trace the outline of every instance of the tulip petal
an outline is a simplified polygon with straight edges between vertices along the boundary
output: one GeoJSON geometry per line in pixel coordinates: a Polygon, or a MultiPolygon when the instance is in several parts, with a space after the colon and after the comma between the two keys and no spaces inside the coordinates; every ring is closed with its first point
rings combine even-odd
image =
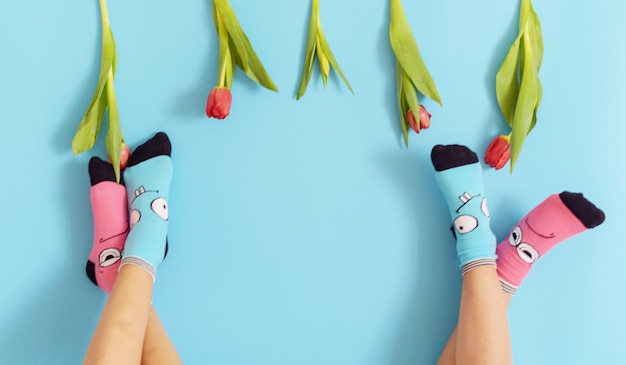
{"type": "Polygon", "coordinates": [[[416,87],[421,93],[442,105],[442,102],[435,84],[422,58],[416,42],[412,34],[400,0],[391,0],[391,7],[390,11],[391,15],[390,28],[390,42],[397,59],[416,87]]]}

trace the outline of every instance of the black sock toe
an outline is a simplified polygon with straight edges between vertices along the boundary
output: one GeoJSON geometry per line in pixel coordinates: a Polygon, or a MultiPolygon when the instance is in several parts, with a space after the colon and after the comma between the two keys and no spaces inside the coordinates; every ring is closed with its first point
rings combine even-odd
{"type": "Polygon", "coordinates": [[[478,158],[476,154],[467,147],[460,145],[435,145],[431,152],[431,160],[436,171],[441,171],[478,162],[478,158]]]}
{"type": "Polygon", "coordinates": [[[95,272],[95,264],[92,262],[88,260],[86,266],[86,273],[88,277],[93,283],[94,285],[98,286],[96,279],[95,272]]]}
{"type": "Polygon", "coordinates": [[[158,132],[155,136],[136,148],[132,153],[127,166],[133,166],[154,157],[164,155],[171,156],[171,144],[167,135],[163,132],[158,132]]]}
{"type": "Polygon", "coordinates": [[[603,211],[598,208],[584,197],[582,193],[573,193],[565,191],[560,194],[559,195],[562,201],[565,205],[580,221],[587,229],[593,228],[603,223],[605,219],[605,215],[603,211]]]}
{"type": "MultiPolygon", "coordinates": [[[[105,181],[109,181],[116,182],[115,172],[111,164],[95,156],[90,159],[88,168],[91,181],[91,187],[101,182],[105,181]]],[[[121,180],[119,184],[124,184],[121,180]]]]}

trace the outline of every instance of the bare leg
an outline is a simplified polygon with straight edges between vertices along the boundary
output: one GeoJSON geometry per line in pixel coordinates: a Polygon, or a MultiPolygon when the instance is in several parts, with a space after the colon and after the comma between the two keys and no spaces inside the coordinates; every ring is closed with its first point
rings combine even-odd
{"type": "MultiPolygon", "coordinates": [[[[531,211],[516,225],[511,230],[509,236],[498,245],[498,250],[497,270],[503,292],[501,303],[503,309],[508,308],[512,295],[520,285],[523,279],[528,273],[539,256],[544,256],[551,248],[575,235],[602,224],[605,218],[604,213],[580,193],[564,192],[550,196],[531,211]],[[537,233],[538,229],[541,232],[551,232],[543,235],[537,233]]],[[[458,348],[461,344],[460,329],[455,329],[446,345],[438,362],[441,365],[449,365],[459,362],[458,348]]]]}
{"type": "Polygon", "coordinates": [[[89,346],[83,364],[139,364],[141,360],[143,344],[151,308],[151,303],[153,284],[152,276],[145,270],[134,265],[125,265],[120,268],[119,273],[101,316],[89,346]]]}
{"type": "Polygon", "coordinates": [[[508,305],[502,293],[497,273],[494,267],[482,266],[466,273],[463,279],[463,284],[458,326],[456,332],[456,342],[455,351],[457,364],[510,364],[512,360],[510,340],[506,310],[508,305]]]}
{"type": "Polygon", "coordinates": [[[456,247],[463,279],[458,327],[456,331],[456,341],[442,360],[448,363],[475,364],[511,364],[511,354],[506,309],[502,302],[502,291],[496,268],[496,239],[490,228],[490,216],[487,206],[487,201],[482,182],[482,172],[477,155],[467,147],[459,145],[436,145],[431,152],[431,158],[435,171],[435,177],[449,208],[456,240],[456,247]]]}
{"type": "MultiPolygon", "coordinates": [[[[458,330],[456,327],[453,332],[445,346],[439,359],[436,365],[453,365],[457,363],[456,359],[457,353],[457,334],[458,330]]],[[[512,296],[512,295],[501,292],[502,300],[498,302],[503,306],[504,310],[508,309],[512,296]]]]}
{"type": "Polygon", "coordinates": [[[161,364],[166,365],[183,364],[178,354],[156,312],[152,306],[150,311],[143,345],[142,364],[156,365],[161,364]]]}

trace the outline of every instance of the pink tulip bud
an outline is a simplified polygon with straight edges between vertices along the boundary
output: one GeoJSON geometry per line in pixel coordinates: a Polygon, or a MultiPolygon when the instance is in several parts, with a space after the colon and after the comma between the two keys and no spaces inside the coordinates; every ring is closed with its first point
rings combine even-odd
{"type": "Polygon", "coordinates": [[[426,129],[430,127],[430,119],[431,115],[426,109],[423,105],[420,105],[420,115],[419,128],[413,113],[410,109],[407,113],[407,119],[410,125],[416,133],[419,133],[421,129],[426,129]]]}
{"type": "MultiPolygon", "coordinates": [[[[130,155],[130,150],[128,146],[123,141],[122,143],[120,153],[120,169],[123,170],[127,167],[128,162],[130,155]]],[[[111,160],[109,156],[108,158],[108,162],[111,163],[111,160]]]]}
{"type": "Polygon", "coordinates": [[[218,86],[212,89],[208,97],[206,108],[206,115],[210,118],[225,119],[229,114],[232,101],[232,96],[230,90],[227,88],[218,86]]]}
{"type": "Polygon", "coordinates": [[[496,170],[500,169],[506,165],[510,158],[510,137],[508,136],[501,135],[493,139],[488,148],[485,155],[485,162],[490,166],[496,169],[496,170]]]}
{"type": "Polygon", "coordinates": [[[430,121],[431,115],[423,105],[420,105],[420,129],[426,129],[430,127],[430,121]]]}

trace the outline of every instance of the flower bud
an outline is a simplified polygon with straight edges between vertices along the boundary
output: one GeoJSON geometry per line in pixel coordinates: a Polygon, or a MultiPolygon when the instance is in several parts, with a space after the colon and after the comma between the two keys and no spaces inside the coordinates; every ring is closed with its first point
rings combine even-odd
{"type": "Polygon", "coordinates": [[[510,158],[510,137],[508,136],[500,135],[493,139],[488,148],[485,154],[485,162],[490,166],[496,169],[496,170],[500,169],[506,165],[510,158]]]}
{"type": "Polygon", "coordinates": [[[232,96],[230,90],[227,88],[218,86],[212,89],[208,97],[206,108],[206,115],[210,118],[225,119],[229,114],[232,101],[232,96]]]}
{"type": "Polygon", "coordinates": [[[417,133],[419,133],[420,129],[426,129],[430,127],[430,121],[431,115],[424,106],[420,104],[420,115],[419,128],[413,113],[410,109],[407,113],[407,119],[410,125],[415,131],[417,133]]]}
{"type": "MultiPolygon", "coordinates": [[[[122,141],[120,152],[120,162],[119,162],[121,171],[122,170],[124,170],[127,166],[130,155],[130,150],[128,146],[123,142],[122,141]]],[[[108,157],[108,162],[111,163],[111,159],[112,158],[108,157]]]]}

